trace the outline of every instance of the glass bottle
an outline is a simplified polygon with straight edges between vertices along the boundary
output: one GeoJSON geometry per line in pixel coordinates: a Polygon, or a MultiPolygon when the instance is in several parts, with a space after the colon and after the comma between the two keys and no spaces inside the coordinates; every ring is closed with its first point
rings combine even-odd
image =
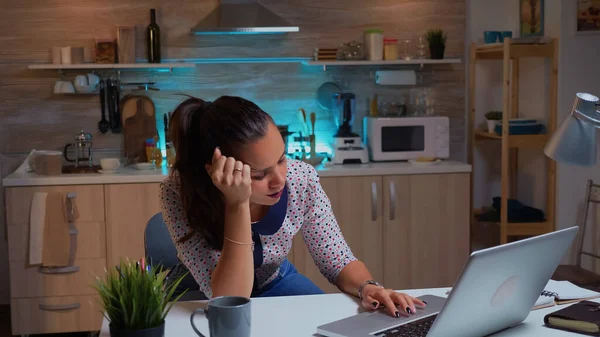
{"type": "Polygon", "coordinates": [[[155,8],[150,10],[151,16],[151,22],[147,28],[147,41],[148,63],[161,63],[160,42],[160,29],[156,22],[155,8]]]}

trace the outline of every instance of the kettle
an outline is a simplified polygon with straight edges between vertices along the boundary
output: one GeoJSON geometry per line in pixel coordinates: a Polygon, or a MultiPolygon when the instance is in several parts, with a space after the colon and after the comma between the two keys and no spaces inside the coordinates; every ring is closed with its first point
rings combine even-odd
{"type": "Polygon", "coordinates": [[[65,159],[69,162],[74,162],[76,167],[83,167],[87,166],[92,167],[92,135],[81,130],[74,138],[73,142],[66,145],[63,152],[65,159]],[[68,155],[68,148],[74,146],[75,158],[71,159],[68,155]]]}

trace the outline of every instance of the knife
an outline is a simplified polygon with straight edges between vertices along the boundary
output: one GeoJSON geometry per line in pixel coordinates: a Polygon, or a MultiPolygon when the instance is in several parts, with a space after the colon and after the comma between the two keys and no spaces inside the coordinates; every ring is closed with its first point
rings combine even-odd
{"type": "Polygon", "coordinates": [[[121,133],[122,129],[121,117],[120,106],[120,81],[116,80],[113,84],[113,92],[112,90],[113,95],[114,111],[114,126],[112,130],[113,133],[121,133]]]}
{"type": "Polygon", "coordinates": [[[111,131],[114,129],[114,109],[113,96],[112,98],[113,92],[113,86],[112,81],[109,77],[106,81],[106,94],[108,111],[108,115],[109,123],[111,131]]]}

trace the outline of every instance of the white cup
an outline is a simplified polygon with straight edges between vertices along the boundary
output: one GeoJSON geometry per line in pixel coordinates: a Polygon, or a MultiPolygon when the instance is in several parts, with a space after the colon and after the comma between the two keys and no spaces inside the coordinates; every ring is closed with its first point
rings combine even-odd
{"type": "Polygon", "coordinates": [[[64,64],[71,64],[71,47],[62,47],[61,50],[61,63],[64,64]]]}
{"type": "Polygon", "coordinates": [[[113,171],[119,168],[120,166],[120,162],[118,158],[103,158],[101,159],[100,160],[100,164],[102,168],[102,170],[109,171],[113,171]]]}
{"type": "Polygon", "coordinates": [[[55,94],[64,93],[75,93],[75,89],[72,83],[68,81],[57,81],[55,84],[54,88],[54,92],[55,94]]]}

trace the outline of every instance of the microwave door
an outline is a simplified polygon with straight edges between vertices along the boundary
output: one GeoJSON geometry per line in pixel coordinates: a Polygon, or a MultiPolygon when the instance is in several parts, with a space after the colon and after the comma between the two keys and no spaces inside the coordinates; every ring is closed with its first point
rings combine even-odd
{"type": "Polygon", "coordinates": [[[426,127],[421,124],[419,125],[410,125],[388,126],[382,127],[381,132],[381,151],[384,156],[389,153],[389,159],[409,159],[424,155],[427,147],[426,127]]]}

